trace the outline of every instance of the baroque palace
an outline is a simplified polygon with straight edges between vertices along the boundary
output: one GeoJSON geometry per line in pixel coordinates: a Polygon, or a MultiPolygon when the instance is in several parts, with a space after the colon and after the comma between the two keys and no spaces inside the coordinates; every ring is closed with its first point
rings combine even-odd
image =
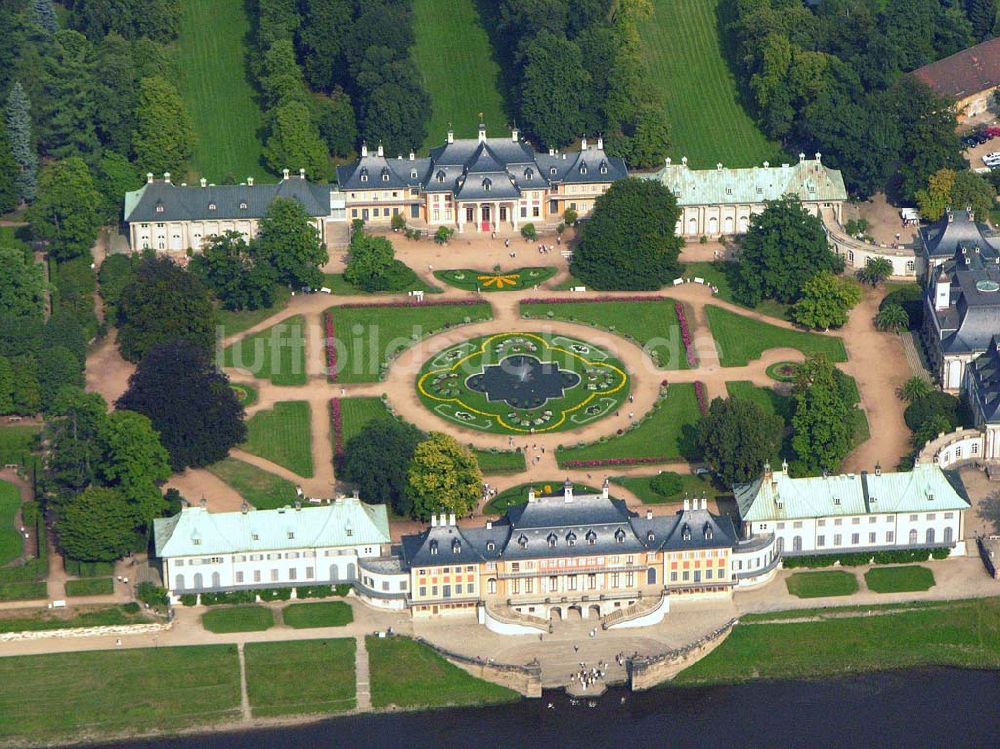
{"type": "Polygon", "coordinates": [[[385,506],[364,504],[356,496],[275,510],[209,513],[202,507],[185,508],[178,516],[155,521],[155,543],[170,596],[223,590],[305,586],[350,583],[361,600],[382,609],[408,610],[414,618],[466,616],[501,634],[538,633],[551,621],[575,614],[609,628],[649,626],[663,621],[673,600],[730,597],[735,590],[769,583],[785,557],[812,553],[873,552],[889,549],[942,549],[964,554],[964,513],[969,506],[960,481],[933,464],[918,464],[913,471],[795,479],[767,468],[759,481],[735,488],[737,504],[733,515],[709,512],[706,499],[684,500],[683,508],[671,514],[636,513],[610,495],[607,480],[600,494],[578,495],[568,481],[558,495],[537,496],[530,490],[525,503],[510,507],[504,516],[479,526],[459,526],[453,515],[435,515],[427,529],[391,543],[385,506]]]}

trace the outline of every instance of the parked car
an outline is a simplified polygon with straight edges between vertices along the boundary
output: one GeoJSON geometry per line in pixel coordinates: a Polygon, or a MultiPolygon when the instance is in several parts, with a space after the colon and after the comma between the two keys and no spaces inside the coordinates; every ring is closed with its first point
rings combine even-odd
{"type": "Polygon", "coordinates": [[[989,166],[995,166],[1000,165],[1000,152],[992,152],[985,154],[982,158],[983,163],[989,166]]]}

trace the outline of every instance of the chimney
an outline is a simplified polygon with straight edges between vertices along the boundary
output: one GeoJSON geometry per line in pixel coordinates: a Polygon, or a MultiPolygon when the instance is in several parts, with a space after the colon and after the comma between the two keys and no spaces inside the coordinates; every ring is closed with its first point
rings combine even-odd
{"type": "Polygon", "coordinates": [[[573,485],[568,476],[564,483],[564,501],[567,503],[571,503],[573,500],[573,485]]]}
{"type": "Polygon", "coordinates": [[[766,169],[770,167],[770,165],[769,161],[764,161],[763,163],[763,167],[766,169]]]}
{"type": "Polygon", "coordinates": [[[786,460],[782,460],[782,473],[787,475],[788,471],[788,464],[786,460]]]}
{"type": "Polygon", "coordinates": [[[306,177],[304,168],[299,168],[299,173],[300,179],[305,180],[306,177]]]}
{"type": "Polygon", "coordinates": [[[647,520],[651,520],[653,518],[653,514],[651,509],[647,509],[646,511],[646,515],[645,515],[647,520]]]}
{"type": "Polygon", "coordinates": [[[548,154],[549,156],[553,156],[554,154],[554,150],[553,148],[549,148],[548,150],[548,154]]]}
{"type": "Polygon", "coordinates": [[[448,128],[446,140],[448,144],[452,144],[454,141],[454,133],[452,128],[449,124],[449,130],[448,128]]]}
{"type": "Polygon", "coordinates": [[[287,180],[289,179],[290,171],[288,168],[284,168],[282,171],[283,176],[283,180],[287,180]]]}
{"type": "Polygon", "coordinates": [[[368,152],[367,145],[365,141],[363,141],[361,149],[361,155],[362,157],[366,157],[368,156],[368,152]]]}
{"type": "Polygon", "coordinates": [[[415,154],[413,150],[412,149],[409,153],[409,160],[411,161],[415,160],[415,154]]]}
{"type": "Polygon", "coordinates": [[[207,185],[207,179],[203,177],[200,180],[200,186],[204,189],[207,185]]]}
{"type": "Polygon", "coordinates": [[[486,126],[484,122],[480,122],[479,126],[478,135],[478,141],[482,142],[486,140],[486,126]]]}
{"type": "Polygon", "coordinates": [[[588,150],[587,144],[587,140],[586,136],[583,136],[581,140],[581,151],[585,151],[588,150]]]}
{"type": "Polygon", "coordinates": [[[171,176],[170,172],[164,172],[163,176],[164,180],[165,183],[170,184],[171,182],[171,176]]]}
{"type": "Polygon", "coordinates": [[[667,167],[671,166],[672,160],[670,157],[666,157],[665,160],[665,166],[667,167]]]}
{"type": "Polygon", "coordinates": [[[944,270],[942,265],[941,270],[937,278],[935,285],[935,311],[941,311],[947,309],[950,305],[950,279],[944,270]]]}
{"type": "Polygon", "coordinates": [[[800,152],[798,156],[799,156],[799,159],[800,163],[804,161],[805,160],[805,156],[804,152],[800,152]]]}
{"type": "Polygon", "coordinates": [[[953,222],[954,218],[954,216],[951,208],[949,206],[946,210],[947,221],[949,224],[953,222]]]}
{"type": "Polygon", "coordinates": [[[359,491],[356,487],[352,492],[352,498],[356,500],[360,500],[359,491]]]}
{"type": "Polygon", "coordinates": [[[690,500],[687,498],[685,498],[683,503],[683,507],[684,511],[689,511],[690,509],[690,500]]]}
{"type": "Polygon", "coordinates": [[[456,524],[456,517],[454,513],[450,513],[448,517],[448,525],[451,526],[455,526],[456,524]]]}
{"type": "Polygon", "coordinates": [[[881,476],[882,469],[881,468],[880,463],[877,462],[875,468],[875,475],[877,476],[881,476]]]}
{"type": "Polygon", "coordinates": [[[247,185],[252,187],[253,185],[254,187],[254,177],[251,176],[247,178],[247,185]]]}
{"type": "Polygon", "coordinates": [[[241,504],[241,513],[245,515],[249,512],[250,506],[245,500],[241,504]]]}
{"type": "Polygon", "coordinates": [[[815,159],[817,162],[821,162],[821,160],[822,156],[820,152],[816,152],[815,155],[815,159]]]}
{"type": "Polygon", "coordinates": [[[437,527],[438,523],[438,519],[437,514],[432,514],[431,521],[431,527],[437,527]]]}
{"type": "Polygon", "coordinates": [[[154,176],[152,172],[147,172],[146,179],[147,177],[147,183],[152,183],[154,180],[154,176]]]}
{"type": "Polygon", "coordinates": [[[707,510],[707,499],[706,497],[702,497],[701,502],[701,509],[706,510],[707,510]]]}
{"type": "Polygon", "coordinates": [[[383,146],[380,142],[377,147],[377,156],[382,157],[384,156],[384,151],[383,146]]]}
{"type": "Polygon", "coordinates": [[[515,143],[519,142],[519,131],[515,125],[511,132],[511,141],[515,143]]]}
{"type": "Polygon", "coordinates": [[[493,525],[492,521],[487,521],[486,526],[487,530],[492,529],[493,525]]]}
{"type": "Polygon", "coordinates": [[[603,151],[604,147],[603,136],[598,136],[597,145],[597,149],[601,151],[603,151]]]}
{"type": "Polygon", "coordinates": [[[716,165],[716,167],[717,171],[721,171],[723,168],[723,164],[720,162],[719,161],[716,165]]]}
{"type": "Polygon", "coordinates": [[[535,493],[533,486],[530,486],[528,492],[528,502],[530,503],[535,501],[536,500],[535,493]]]}
{"type": "Polygon", "coordinates": [[[609,481],[607,477],[603,480],[602,489],[602,498],[607,499],[609,498],[609,481]]]}
{"type": "Polygon", "coordinates": [[[769,461],[765,461],[764,465],[763,474],[765,480],[770,479],[772,472],[771,466],[769,461]]]}

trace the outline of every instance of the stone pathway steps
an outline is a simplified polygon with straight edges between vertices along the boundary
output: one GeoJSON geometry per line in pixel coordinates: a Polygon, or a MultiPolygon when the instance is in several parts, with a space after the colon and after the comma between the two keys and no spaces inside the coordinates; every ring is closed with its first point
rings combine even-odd
{"type": "Polygon", "coordinates": [[[365,635],[361,634],[355,636],[356,644],[356,706],[358,711],[370,711],[372,707],[371,702],[369,661],[365,643],[365,635]]]}

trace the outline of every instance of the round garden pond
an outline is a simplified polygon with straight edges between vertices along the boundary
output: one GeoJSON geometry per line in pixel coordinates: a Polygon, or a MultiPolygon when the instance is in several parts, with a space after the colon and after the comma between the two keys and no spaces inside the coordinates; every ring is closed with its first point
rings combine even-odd
{"type": "Polygon", "coordinates": [[[467,428],[499,434],[543,433],[578,428],[592,423],[617,410],[628,396],[628,376],[623,365],[604,349],[582,340],[565,336],[525,332],[497,334],[468,340],[445,349],[424,364],[417,379],[417,389],[421,401],[442,419],[467,428]]]}

